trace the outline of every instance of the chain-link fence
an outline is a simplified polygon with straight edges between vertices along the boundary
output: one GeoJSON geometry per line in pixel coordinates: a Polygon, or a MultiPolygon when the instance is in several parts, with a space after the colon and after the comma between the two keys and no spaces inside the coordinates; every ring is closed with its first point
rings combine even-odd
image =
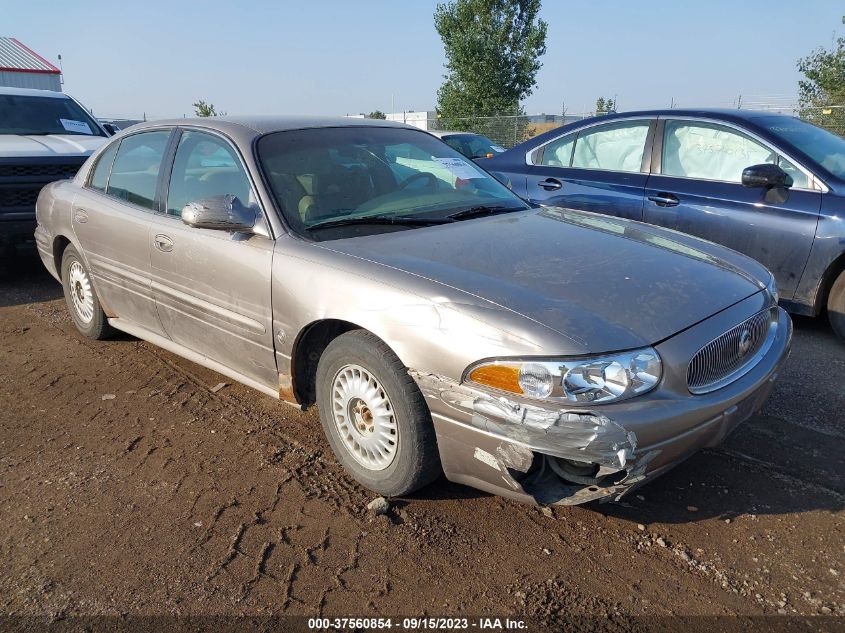
{"type": "MultiPolygon", "coordinates": [[[[430,131],[450,131],[471,132],[484,135],[503,147],[510,148],[522,142],[549,130],[587,118],[596,116],[596,112],[560,115],[535,114],[505,114],[494,116],[478,116],[472,115],[448,117],[438,116],[435,111],[398,113],[389,117],[430,131]]],[[[796,117],[845,137],[845,106],[800,107],[796,104],[774,107],[751,107],[742,109],[769,111],[796,117]]]]}
{"type": "Polygon", "coordinates": [[[435,111],[409,111],[386,115],[388,119],[401,122],[431,131],[472,132],[486,136],[499,145],[509,148],[544,132],[572,122],[593,116],[594,112],[572,115],[524,114],[526,113],[511,114],[507,113],[493,116],[480,116],[472,114],[447,117],[438,115],[435,111]]]}
{"type": "Polygon", "coordinates": [[[808,122],[828,130],[840,136],[845,137],[845,106],[840,105],[823,106],[796,108],[794,115],[808,122]]]}

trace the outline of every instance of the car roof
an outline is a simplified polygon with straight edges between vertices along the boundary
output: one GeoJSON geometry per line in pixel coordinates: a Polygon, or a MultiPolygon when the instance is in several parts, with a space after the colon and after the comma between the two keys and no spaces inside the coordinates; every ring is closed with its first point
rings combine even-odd
{"type": "Polygon", "coordinates": [[[287,115],[283,116],[221,116],[155,120],[137,124],[132,127],[132,133],[148,128],[167,126],[200,127],[243,137],[261,135],[273,132],[318,128],[353,127],[387,127],[419,130],[412,126],[397,122],[374,119],[366,119],[347,117],[331,117],[287,115]]]}
{"type": "Polygon", "coordinates": [[[63,93],[55,91],[38,89],[11,87],[4,87],[0,86],[0,95],[25,96],[29,96],[55,98],[68,99],[71,97],[63,93]]]}
{"type": "Polygon", "coordinates": [[[610,118],[623,118],[635,116],[711,116],[728,119],[738,119],[745,120],[757,118],[764,116],[779,116],[790,117],[790,115],[769,111],[764,111],[722,108],[670,108],[668,109],[660,109],[642,110],[613,113],[595,118],[609,119],[610,118]]]}
{"type": "Polygon", "coordinates": [[[753,126],[755,120],[764,117],[774,117],[793,118],[792,116],[770,111],[710,108],[668,108],[664,109],[641,110],[617,112],[576,120],[550,130],[522,142],[513,149],[519,151],[529,150],[559,136],[599,122],[611,122],[615,120],[624,120],[640,117],[680,117],[711,118],[740,124],[744,122],[753,126]]]}

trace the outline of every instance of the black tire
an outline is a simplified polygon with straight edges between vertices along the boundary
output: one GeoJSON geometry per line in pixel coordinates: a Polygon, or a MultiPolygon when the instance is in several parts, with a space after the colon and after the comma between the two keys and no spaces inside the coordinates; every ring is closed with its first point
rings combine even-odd
{"type": "Polygon", "coordinates": [[[316,379],[316,396],[321,422],[334,454],[350,475],[365,487],[386,496],[406,495],[432,482],[442,473],[435,434],[430,413],[422,395],[407,369],[389,347],[375,335],[363,330],[354,330],[337,337],[327,347],[319,360],[316,379]],[[368,468],[357,460],[352,449],[341,437],[341,432],[335,420],[332,396],[334,381],[340,371],[351,366],[359,366],[372,374],[389,400],[396,431],[395,452],[389,465],[380,470],[368,468]]]}
{"type": "Polygon", "coordinates": [[[114,334],[114,330],[108,323],[91,281],[91,275],[77,251],[73,246],[69,245],[65,250],[62,257],[61,274],[63,289],[67,305],[71,318],[79,332],[87,337],[99,340],[107,338],[114,334]],[[77,305],[73,297],[74,293],[79,292],[80,284],[71,280],[72,275],[71,270],[76,265],[80,266],[88,283],[88,288],[85,292],[85,296],[90,296],[91,302],[91,313],[90,318],[86,318],[81,309],[77,305]]]}
{"type": "Polygon", "coordinates": [[[838,275],[829,292],[827,306],[828,314],[828,318],[834,332],[845,341],[845,270],[838,275]]]}

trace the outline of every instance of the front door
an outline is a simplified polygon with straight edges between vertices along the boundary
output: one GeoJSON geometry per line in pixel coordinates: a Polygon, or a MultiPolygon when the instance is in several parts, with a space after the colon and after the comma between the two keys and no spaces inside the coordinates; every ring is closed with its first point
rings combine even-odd
{"type": "Polygon", "coordinates": [[[271,284],[271,267],[274,242],[264,235],[211,229],[192,228],[181,221],[181,210],[187,203],[221,195],[236,195],[245,205],[254,205],[260,217],[258,230],[266,233],[266,223],[238,154],[228,141],[216,135],[195,131],[182,131],[176,150],[166,200],[166,212],[155,216],[150,234],[152,285],[159,316],[167,335],[175,342],[224,365],[249,379],[273,388],[278,386],[272,331],[271,284]]]}
{"type": "Polygon", "coordinates": [[[149,234],[156,205],[156,193],[162,159],[171,133],[168,129],[130,135],[111,145],[99,158],[88,183],[74,198],[72,212],[72,225],[84,252],[97,292],[108,314],[137,325],[157,334],[163,334],[151,292],[150,279],[150,249],[149,234]]]}
{"type": "Polygon", "coordinates": [[[658,173],[650,175],[646,188],[644,221],[701,237],[741,252],[761,262],[775,275],[782,300],[792,299],[810,252],[815,234],[821,202],[821,192],[810,188],[808,177],[773,149],[734,128],[710,122],[680,119],[664,121],[658,173]],[[777,163],[794,179],[785,201],[778,201],[763,189],[745,187],[740,183],[743,168],[760,163],[777,163]]]}
{"type": "Polygon", "coordinates": [[[583,210],[637,220],[642,220],[643,197],[648,167],[647,141],[653,121],[649,119],[633,119],[597,125],[573,132],[551,142],[532,154],[527,171],[527,197],[531,203],[583,210]]]}

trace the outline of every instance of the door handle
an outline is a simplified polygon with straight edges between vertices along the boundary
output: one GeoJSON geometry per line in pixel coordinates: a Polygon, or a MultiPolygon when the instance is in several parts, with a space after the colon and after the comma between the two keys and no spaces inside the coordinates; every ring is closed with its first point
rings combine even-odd
{"type": "Polygon", "coordinates": [[[552,178],[548,178],[538,183],[540,187],[547,191],[552,191],[557,190],[562,188],[562,184],[559,180],[552,178]]]}
{"type": "Polygon", "coordinates": [[[157,234],[154,239],[154,244],[155,248],[162,252],[168,252],[172,251],[173,247],[173,241],[168,236],[161,234],[157,234]]]}
{"type": "Polygon", "coordinates": [[[76,209],[73,213],[73,220],[78,223],[84,223],[88,221],[88,216],[87,212],[83,209],[76,209]]]}
{"type": "Polygon", "coordinates": [[[648,196],[648,200],[653,202],[662,207],[669,207],[676,206],[681,202],[674,194],[663,192],[661,192],[655,195],[648,196]]]}

